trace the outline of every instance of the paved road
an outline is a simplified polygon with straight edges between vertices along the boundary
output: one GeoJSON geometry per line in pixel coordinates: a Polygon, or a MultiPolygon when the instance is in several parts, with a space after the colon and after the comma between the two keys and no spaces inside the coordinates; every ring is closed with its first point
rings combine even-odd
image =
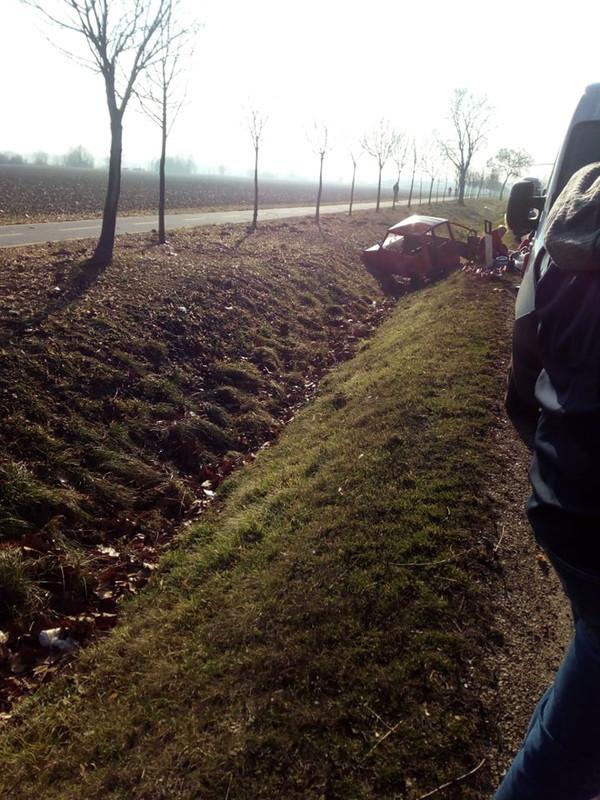
{"type": "MultiPolygon", "coordinates": [[[[0,226],[0,247],[13,247],[39,243],[54,242],[98,237],[102,225],[100,219],[60,222],[38,223],[0,226]]],[[[253,210],[248,210],[178,214],[170,214],[165,217],[167,229],[186,228],[209,225],[250,223],[253,210]]],[[[127,216],[117,218],[117,234],[147,232],[157,228],[158,224],[156,215],[139,217],[127,216]]],[[[314,206],[300,207],[261,209],[259,213],[259,221],[314,215],[315,211],[314,206]]],[[[348,203],[328,205],[321,206],[321,214],[343,213],[348,211],[348,203]]],[[[375,208],[375,203],[354,203],[354,210],[366,210],[375,208]]],[[[382,202],[381,207],[391,207],[392,202],[382,202]]],[[[407,200],[399,200],[397,205],[407,204],[407,200]]]]}

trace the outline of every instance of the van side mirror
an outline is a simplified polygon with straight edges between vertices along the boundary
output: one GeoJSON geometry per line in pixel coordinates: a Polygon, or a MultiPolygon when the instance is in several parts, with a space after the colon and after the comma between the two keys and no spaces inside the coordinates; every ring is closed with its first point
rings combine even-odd
{"type": "Polygon", "coordinates": [[[523,180],[514,184],[509,195],[506,213],[506,223],[516,236],[522,236],[537,228],[540,214],[545,202],[545,195],[537,194],[535,190],[539,190],[539,184],[531,180],[523,180]]]}

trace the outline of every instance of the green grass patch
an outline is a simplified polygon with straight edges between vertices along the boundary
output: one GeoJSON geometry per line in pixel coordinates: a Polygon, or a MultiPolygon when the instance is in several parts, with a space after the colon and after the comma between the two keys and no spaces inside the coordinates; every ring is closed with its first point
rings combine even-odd
{"type": "Polygon", "coordinates": [[[248,362],[226,362],[215,365],[214,371],[215,377],[218,383],[229,385],[244,390],[255,392],[259,391],[262,387],[264,383],[263,377],[255,365],[248,362]]]}
{"type": "MultiPolygon", "coordinates": [[[[483,538],[492,511],[482,489],[494,470],[493,453],[485,437],[497,414],[500,379],[494,364],[507,347],[501,336],[509,303],[504,291],[493,292],[489,283],[459,275],[400,301],[394,314],[352,360],[328,375],[317,398],[296,417],[276,444],[222,485],[220,505],[182,538],[142,596],[127,605],[123,624],[108,639],[81,655],[79,669],[24,703],[0,741],[0,793],[7,798],[126,798],[300,800],[323,798],[415,798],[474,766],[479,760],[487,731],[469,685],[469,664],[485,641],[487,609],[478,585],[487,568],[483,538]]],[[[469,800],[485,796],[483,771],[451,795],[469,800]]]]}

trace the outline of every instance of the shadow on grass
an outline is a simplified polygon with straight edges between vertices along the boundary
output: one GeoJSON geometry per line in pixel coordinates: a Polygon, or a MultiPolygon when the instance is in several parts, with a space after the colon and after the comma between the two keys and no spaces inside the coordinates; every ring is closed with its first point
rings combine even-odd
{"type": "Polygon", "coordinates": [[[52,315],[59,313],[77,301],[83,296],[94,286],[105,271],[106,267],[95,264],[88,259],[77,264],[72,271],[59,296],[50,298],[48,304],[37,313],[31,316],[22,318],[10,318],[0,319],[0,342],[5,341],[16,335],[28,334],[40,326],[52,315]]]}
{"type": "Polygon", "coordinates": [[[415,289],[420,288],[416,283],[414,284],[409,280],[405,280],[387,271],[371,266],[365,266],[366,271],[378,282],[383,292],[387,295],[396,298],[398,298],[415,289]]]}

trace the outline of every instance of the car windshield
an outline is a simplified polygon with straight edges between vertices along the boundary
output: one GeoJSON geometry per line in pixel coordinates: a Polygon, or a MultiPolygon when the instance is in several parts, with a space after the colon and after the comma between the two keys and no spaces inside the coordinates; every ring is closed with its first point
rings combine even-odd
{"type": "Polygon", "coordinates": [[[383,247],[386,249],[390,249],[402,251],[404,241],[404,237],[390,232],[387,236],[383,243],[383,247]]]}

